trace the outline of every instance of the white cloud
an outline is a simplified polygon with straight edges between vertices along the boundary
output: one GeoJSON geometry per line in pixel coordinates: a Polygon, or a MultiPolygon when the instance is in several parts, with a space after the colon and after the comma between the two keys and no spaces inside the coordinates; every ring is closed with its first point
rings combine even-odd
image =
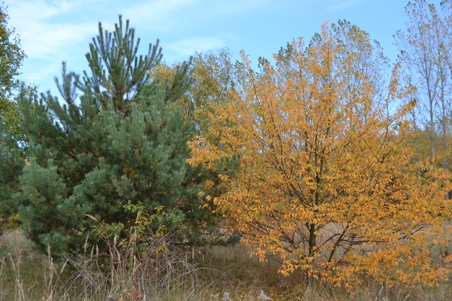
{"type": "Polygon", "coordinates": [[[225,41],[238,40],[237,33],[230,32],[227,25],[222,29],[216,28],[214,33],[210,32],[210,24],[216,24],[220,22],[234,22],[233,17],[245,13],[254,12],[270,0],[130,0],[126,2],[119,0],[11,0],[8,11],[11,18],[9,24],[14,27],[21,38],[22,47],[28,57],[21,69],[22,73],[21,79],[38,84],[42,82],[52,82],[53,76],[59,74],[61,60],[67,60],[70,68],[78,67],[78,62],[84,60],[84,54],[87,50],[92,37],[96,36],[98,32],[97,22],[101,21],[105,29],[111,30],[118,19],[118,15],[122,14],[124,19],[131,19],[131,25],[138,29],[137,35],[143,38],[143,46],[149,42],[147,36],[153,38],[158,37],[162,38],[162,44],[167,61],[185,59],[196,52],[218,49],[226,46],[225,41]],[[196,36],[191,38],[183,38],[192,35],[196,36]],[[174,42],[165,44],[165,40],[174,42]]]}
{"type": "Polygon", "coordinates": [[[39,20],[44,20],[56,15],[66,12],[70,11],[73,5],[65,1],[57,1],[50,3],[44,0],[29,0],[27,1],[17,1],[14,5],[10,5],[8,9],[10,17],[16,21],[18,27],[25,27],[29,23],[35,22],[39,20]]]}
{"type": "MultiPolygon", "coordinates": [[[[9,5],[8,12],[10,16],[10,25],[15,28],[21,39],[21,46],[28,57],[21,69],[21,78],[27,82],[43,86],[47,84],[53,87],[53,76],[60,74],[61,60],[82,61],[85,53],[88,49],[88,44],[97,32],[97,20],[93,20],[86,16],[87,1],[94,2],[89,0],[72,1],[58,0],[21,0],[9,5]]],[[[99,0],[96,4],[102,5],[106,0],[99,0]]],[[[49,89],[48,85],[42,89],[49,89]]],[[[70,64],[71,69],[75,67],[70,64]]]]}
{"type": "MultiPolygon", "coordinates": [[[[145,30],[156,32],[172,30],[182,27],[184,23],[195,22],[200,18],[213,18],[217,16],[244,13],[262,5],[264,0],[249,0],[245,1],[233,0],[210,1],[206,0],[173,0],[131,1],[126,4],[119,1],[95,0],[81,0],[77,1],[59,0],[22,0],[10,5],[9,11],[11,22],[21,37],[23,49],[30,59],[37,58],[50,60],[56,55],[64,53],[65,49],[72,48],[79,43],[83,43],[87,46],[93,36],[97,34],[97,22],[102,21],[105,28],[112,28],[119,14],[123,15],[125,19],[132,19],[132,26],[140,26],[140,31],[145,30]],[[104,20],[97,20],[100,15],[104,20]]],[[[224,44],[219,39],[208,38],[201,39],[195,42],[203,42],[204,46],[224,44]]],[[[187,47],[190,39],[185,39],[178,43],[187,47]]],[[[188,53],[188,50],[180,50],[179,52],[188,53]]]]}
{"type": "Polygon", "coordinates": [[[96,33],[96,22],[88,22],[82,23],[62,17],[65,15],[74,13],[80,8],[66,1],[55,1],[51,2],[40,0],[31,0],[29,1],[22,1],[9,7],[9,12],[11,19],[11,25],[15,28],[21,38],[22,48],[30,59],[38,58],[50,60],[56,55],[64,53],[64,50],[72,47],[78,43],[89,40],[89,37],[96,33]]]}
{"type": "Polygon", "coordinates": [[[22,34],[22,45],[25,52],[29,58],[53,59],[55,55],[60,55],[80,43],[88,40],[95,32],[95,27],[91,24],[84,24],[80,25],[74,24],[44,24],[37,24],[31,29],[22,34]]]}

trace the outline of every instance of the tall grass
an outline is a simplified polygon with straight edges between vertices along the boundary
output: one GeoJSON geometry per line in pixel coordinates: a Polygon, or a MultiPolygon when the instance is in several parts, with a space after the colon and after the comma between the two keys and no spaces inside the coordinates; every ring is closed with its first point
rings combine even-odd
{"type": "Polygon", "coordinates": [[[3,235],[0,240],[0,300],[18,300],[22,301],[29,300],[54,300],[54,292],[61,287],[61,276],[63,273],[65,264],[60,265],[61,269],[57,271],[57,266],[51,258],[35,252],[32,243],[24,238],[19,232],[10,232],[3,235]]]}
{"type": "Polygon", "coordinates": [[[106,253],[102,253],[96,248],[91,248],[89,252],[73,259],[60,259],[56,262],[52,257],[39,254],[34,251],[30,243],[19,233],[9,233],[1,238],[2,248],[0,266],[0,300],[17,301],[50,300],[187,300],[201,300],[203,290],[198,278],[198,272],[195,265],[187,260],[186,251],[176,250],[167,244],[169,240],[165,237],[150,239],[146,249],[139,250],[132,241],[116,240],[109,244],[106,253]]]}
{"type": "Polygon", "coordinates": [[[117,237],[108,242],[106,250],[91,248],[77,258],[56,260],[49,256],[37,253],[33,248],[33,244],[27,240],[18,232],[11,232],[3,235],[0,239],[0,301],[88,301],[121,301],[166,300],[170,301],[211,300],[258,300],[261,289],[274,300],[299,300],[322,301],[352,300],[361,301],[450,301],[452,294],[452,284],[447,281],[435,287],[422,286],[409,287],[403,285],[391,287],[370,281],[352,292],[323,283],[312,283],[307,286],[302,273],[284,277],[277,273],[278,263],[275,258],[263,263],[248,255],[251,250],[241,244],[233,247],[219,246],[202,249],[181,250],[176,247],[168,236],[147,236],[146,244],[138,243],[133,236],[121,240],[117,237]]]}

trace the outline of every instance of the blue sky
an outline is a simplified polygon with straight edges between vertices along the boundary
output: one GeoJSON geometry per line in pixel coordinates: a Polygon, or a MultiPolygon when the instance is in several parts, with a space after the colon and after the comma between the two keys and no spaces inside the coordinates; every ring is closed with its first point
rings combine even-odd
{"type": "MultiPolygon", "coordinates": [[[[260,56],[268,58],[294,38],[302,37],[308,41],[315,32],[319,32],[323,22],[328,21],[335,23],[340,19],[345,19],[370,33],[371,37],[379,41],[391,59],[395,60],[397,53],[393,37],[397,30],[403,28],[407,18],[403,9],[408,1],[400,0],[153,0],[6,0],[10,17],[9,24],[16,29],[21,38],[21,44],[28,57],[22,65],[20,78],[28,83],[38,85],[40,91],[50,90],[55,94],[54,76],[59,76],[62,61],[67,61],[68,69],[80,73],[87,68],[85,56],[92,38],[97,34],[99,20],[106,29],[112,30],[119,14],[130,20],[131,26],[135,27],[137,36],[141,38],[142,52],[146,51],[148,47],[142,47],[160,39],[165,61],[169,63],[185,60],[192,54],[196,52],[217,51],[227,46],[238,58],[240,50],[244,49],[254,62],[260,56]]],[[[439,6],[440,0],[428,1],[439,6]]]]}

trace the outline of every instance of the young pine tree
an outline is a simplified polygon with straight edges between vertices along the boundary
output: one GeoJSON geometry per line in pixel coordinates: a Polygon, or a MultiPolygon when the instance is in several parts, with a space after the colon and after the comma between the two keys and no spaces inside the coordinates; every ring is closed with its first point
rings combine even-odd
{"type": "Polygon", "coordinates": [[[21,113],[25,116],[24,126],[30,136],[29,164],[25,167],[21,180],[22,189],[16,196],[19,206],[18,210],[22,227],[27,235],[45,249],[49,245],[53,254],[75,253],[81,250],[84,242],[96,239],[93,230],[100,223],[107,226],[126,225],[135,217],[124,210],[124,205],[143,203],[150,212],[164,212],[166,229],[173,230],[179,242],[188,241],[195,237],[196,230],[205,225],[206,215],[198,200],[199,186],[196,182],[197,170],[186,163],[189,152],[186,142],[191,139],[193,130],[176,104],[190,84],[189,63],[182,63],[171,81],[150,76],[151,70],[159,65],[162,55],[158,43],[150,45],[146,55],[138,55],[139,39],[135,39],[135,30],[120,18],[113,32],[106,31],[99,23],[99,34],[90,45],[90,52],[86,55],[90,69],[82,78],[67,71],[64,62],[61,80],[55,79],[63,100],[50,95],[23,97],[20,102],[21,113]]]}

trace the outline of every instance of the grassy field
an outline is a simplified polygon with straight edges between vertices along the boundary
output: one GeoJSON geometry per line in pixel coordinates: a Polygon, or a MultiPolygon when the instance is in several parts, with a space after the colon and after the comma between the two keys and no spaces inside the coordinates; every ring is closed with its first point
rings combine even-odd
{"type": "Polygon", "coordinates": [[[289,277],[284,277],[277,273],[277,263],[273,261],[262,263],[248,255],[250,250],[246,246],[223,247],[219,246],[203,249],[194,249],[165,256],[155,261],[155,254],[147,254],[148,261],[123,252],[111,253],[110,262],[92,250],[74,261],[55,260],[35,251],[32,244],[18,232],[11,232],[3,235],[0,239],[0,301],[48,301],[52,300],[73,301],[91,300],[95,301],[184,300],[259,300],[261,290],[274,300],[308,300],[312,301],[353,300],[384,300],[388,301],[419,300],[452,301],[452,282],[445,282],[435,287],[420,286],[410,287],[399,286],[389,287],[375,283],[370,283],[351,292],[324,284],[306,284],[302,275],[293,274],[289,277]],[[113,275],[108,278],[105,274],[113,275]]]}

